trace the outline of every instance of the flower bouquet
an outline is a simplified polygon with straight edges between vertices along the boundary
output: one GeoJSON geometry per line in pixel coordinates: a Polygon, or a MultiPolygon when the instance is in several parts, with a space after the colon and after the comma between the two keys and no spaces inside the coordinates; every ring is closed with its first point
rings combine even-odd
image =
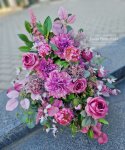
{"type": "MultiPolygon", "coordinates": [[[[43,24],[38,21],[30,8],[29,11],[31,18],[31,23],[25,21],[25,27],[30,36],[30,40],[26,35],[22,34],[18,35],[20,39],[24,42],[26,46],[19,47],[20,51],[24,52],[24,55],[21,55],[23,64],[23,67],[17,68],[17,76],[13,83],[14,88],[7,91],[7,96],[11,99],[7,102],[6,109],[7,111],[11,111],[15,109],[20,102],[20,106],[23,110],[23,114],[19,117],[22,123],[26,123],[29,128],[32,128],[40,122],[44,129],[47,133],[52,130],[55,137],[57,136],[58,128],[58,124],[62,125],[63,127],[67,126],[71,128],[72,136],[75,136],[75,133],[78,132],[86,133],[89,138],[98,138],[98,143],[103,144],[107,142],[107,135],[101,132],[101,125],[109,123],[104,119],[108,111],[108,103],[104,98],[104,96],[109,97],[109,94],[117,95],[119,91],[115,88],[114,83],[116,78],[111,75],[105,75],[110,71],[104,70],[104,66],[101,66],[102,61],[106,59],[106,57],[102,57],[94,48],[89,46],[89,42],[87,39],[85,34],[81,28],[76,35],[74,31],[70,25],[74,23],[76,19],[76,15],[68,14],[67,10],[62,7],[60,7],[58,14],[58,18],[55,19],[53,24],[49,16],[45,20],[43,24]],[[24,80],[19,81],[19,76],[21,72],[26,72],[24,80]],[[95,52],[95,57],[93,56],[95,52]]],[[[17,116],[20,114],[16,114],[17,116]]]]}

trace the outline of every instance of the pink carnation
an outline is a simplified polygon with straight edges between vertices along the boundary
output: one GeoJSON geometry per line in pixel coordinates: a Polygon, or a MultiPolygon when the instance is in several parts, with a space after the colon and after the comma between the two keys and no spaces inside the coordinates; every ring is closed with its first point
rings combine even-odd
{"type": "Polygon", "coordinates": [[[57,70],[52,71],[49,75],[49,79],[48,77],[47,80],[45,84],[45,88],[49,93],[49,95],[54,97],[55,98],[62,98],[60,97],[66,98],[66,95],[71,93],[72,85],[72,79],[70,75],[68,73],[64,72],[59,73],[57,70]]]}
{"type": "Polygon", "coordinates": [[[105,118],[105,114],[106,115],[108,111],[108,107],[106,101],[101,97],[94,97],[96,98],[89,97],[87,100],[87,104],[85,108],[86,113],[90,116],[92,116],[93,119],[97,120],[101,118],[105,118]]]}
{"type": "Polygon", "coordinates": [[[82,127],[84,128],[80,131],[83,133],[87,133],[89,131],[89,127],[82,127]]]}
{"type": "Polygon", "coordinates": [[[85,78],[80,78],[82,79],[77,79],[74,84],[73,89],[73,93],[80,93],[84,91],[85,91],[86,87],[87,87],[86,80],[85,78]]]}
{"type": "Polygon", "coordinates": [[[38,66],[39,60],[39,58],[37,54],[32,53],[28,52],[29,53],[24,54],[22,59],[23,65],[23,67],[28,69],[33,70],[34,69],[37,64],[38,66]]]}
{"type": "Polygon", "coordinates": [[[77,62],[80,58],[79,49],[73,46],[71,46],[67,47],[64,51],[64,55],[65,59],[69,62],[70,61],[77,62]]]}
{"type": "Polygon", "coordinates": [[[49,51],[51,51],[51,46],[48,44],[42,44],[39,48],[39,55],[42,57],[46,57],[44,56],[49,55],[49,51]]]}
{"type": "Polygon", "coordinates": [[[62,34],[60,35],[55,36],[51,39],[50,43],[55,44],[57,47],[59,51],[54,51],[54,54],[57,54],[59,58],[60,57],[62,59],[64,59],[64,49],[68,47],[69,46],[70,46],[74,45],[74,41],[69,39],[68,35],[64,34],[62,34]]]}
{"type": "Polygon", "coordinates": [[[60,123],[60,124],[65,126],[70,123],[68,122],[71,122],[73,117],[74,117],[74,115],[72,111],[71,112],[70,108],[61,108],[63,109],[59,110],[60,111],[56,113],[54,117],[55,117],[56,121],[60,123]]]}

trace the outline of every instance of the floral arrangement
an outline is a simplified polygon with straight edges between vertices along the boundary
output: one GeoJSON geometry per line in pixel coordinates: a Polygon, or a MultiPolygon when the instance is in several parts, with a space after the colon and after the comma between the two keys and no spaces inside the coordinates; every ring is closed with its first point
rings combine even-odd
{"type": "MultiPolygon", "coordinates": [[[[14,88],[7,91],[7,96],[11,99],[7,102],[6,109],[7,111],[11,111],[15,109],[20,102],[20,106],[23,110],[23,114],[19,117],[22,123],[27,123],[28,128],[32,128],[40,122],[44,129],[47,133],[52,130],[55,137],[57,137],[58,127],[58,123],[64,127],[70,127],[72,132],[72,136],[74,137],[76,132],[86,133],[89,138],[98,138],[98,143],[103,144],[107,142],[107,135],[101,132],[101,126],[108,123],[105,119],[106,114],[107,116],[109,102],[104,99],[104,97],[109,97],[109,94],[117,95],[120,91],[116,89],[114,83],[116,79],[113,75],[105,75],[110,71],[104,70],[104,66],[101,66],[102,61],[106,59],[106,57],[102,57],[100,53],[95,50],[94,48],[89,46],[90,44],[86,37],[83,29],[80,29],[76,35],[74,31],[70,25],[74,23],[76,19],[76,15],[68,14],[67,10],[62,7],[60,7],[58,14],[58,18],[55,19],[53,24],[49,16],[45,20],[42,25],[36,18],[32,10],[29,8],[31,19],[30,23],[25,20],[25,27],[30,36],[30,41],[27,36],[23,34],[18,34],[19,38],[27,45],[19,48],[20,51],[24,52],[23,57],[21,54],[23,65],[23,67],[17,68],[17,76],[13,83],[14,88]],[[19,76],[22,72],[26,72],[24,80],[19,80],[19,76]]],[[[16,115],[19,116],[18,112],[16,115]]]]}

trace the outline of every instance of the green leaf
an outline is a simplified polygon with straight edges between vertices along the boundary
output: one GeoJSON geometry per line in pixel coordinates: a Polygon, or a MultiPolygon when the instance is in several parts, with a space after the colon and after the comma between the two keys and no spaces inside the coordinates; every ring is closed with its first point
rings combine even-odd
{"type": "Polygon", "coordinates": [[[50,100],[50,104],[53,104],[54,99],[51,95],[50,100]]]}
{"type": "Polygon", "coordinates": [[[98,121],[104,123],[105,124],[109,124],[108,121],[107,121],[103,118],[99,119],[98,120],[98,121]]]}
{"type": "Polygon", "coordinates": [[[45,32],[41,24],[37,23],[36,24],[38,31],[44,35],[45,33],[45,32]]]}
{"type": "Polygon", "coordinates": [[[107,86],[110,88],[114,88],[116,87],[112,84],[108,83],[106,83],[106,87],[107,86]]]}
{"type": "Polygon", "coordinates": [[[84,30],[82,28],[77,31],[81,33],[84,31],[84,30]]]}
{"type": "Polygon", "coordinates": [[[98,121],[94,120],[91,116],[91,124],[94,126],[96,126],[98,121]]]}
{"type": "Polygon", "coordinates": [[[37,112],[33,112],[33,114],[31,114],[31,120],[34,122],[36,122],[37,112]]]}
{"type": "Polygon", "coordinates": [[[73,99],[74,98],[74,94],[72,93],[69,95],[67,95],[68,100],[69,99],[73,99]]]}
{"type": "Polygon", "coordinates": [[[19,50],[23,52],[29,52],[30,50],[30,48],[26,46],[22,46],[18,48],[20,49],[19,50]]]}
{"type": "Polygon", "coordinates": [[[90,76],[90,72],[86,70],[84,70],[84,74],[83,77],[86,78],[90,76]]]}
{"type": "Polygon", "coordinates": [[[87,114],[84,109],[82,112],[79,113],[84,117],[87,117],[87,114]]]}
{"type": "Polygon", "coordinates": [[[52,22],[50,17],[48,16],[45,20],[43,26],[44,30],[46,34],[47,35],[48,35],[52,28],[52,22]]]}
{"type": "Polygon", "coordinates": [[[68,14],[68,17],[72,15],[73,14],[68,14]]]}
{"type": "Polygon", "coordinates": [[[66,68],[69,66],[69,63],[65,61],[63,61],[59,59],[54,62],[59,66],[62,65],[66,68]]]}
{"type": "Polygon", "coordinates": [[[116,79],[113,75],[109,75],[108,77],[114,79],[116,79]]]}
{"type": "Polygon", "coordinates": [[[32,121],[27,123],[28,128],[34,128],[35,126],[35,122],[32,121]]]}
{"type": "Polygon", "coordinates": [[[56,51],[59,51],[55,44],[50,44],[51,48],[56,51]]]}
{"type": "Polygon", "coordinates": [[[75,133],[77,132],[77,128],[74,123],[72,124],[71,125],[72,137],[75,137],[75,133]]]}
{"type": "Polygon", "coordinates": [[[87,134],[90,139],[92,139],[94,135],[93,130],[90,128],[87,134]]]}
{"type": "Polygon", "coordinates": [[[71,99],[64,99],[62,98],[64,102],[69,103],[71,102],[71,99]]]}
{"type": "Polygon", "coordinates": [[[21,58],[24,56],[20,55],[18,56],[21,58]]]}
{"type": "Polygon", "coordinates": [[[31,33],[31,26],[29,22],[27,21],[25,21],[25,27],[28,33],[31,33]]]}
{"type": "Polygon", "coordinates": [[[68,32],[72,30],[72,27],[68,25],[66,26],[67,28],[67,33],[70,33],[68,32]]]}
{"type": "Polygon", "coordinates": [[[69,66],[69,62],[68,64],[65,60],[63,63],[62,61],[62,65],[65,67],[63,68],[67,68],[69,66]]]}
{"type": "Polygon", "coordinates": [[[25,45],[31,48],[33,47],[33,42],[29,41],[24,43],[27,44],[25,45]]]}
{"type": "Polygon", "coordinates": [[[28,115],[26,114],[22,114],[20,118],[20,120],[22,123],[26,123],[27,118],[28,120],[28,115]]]}
{"type": "Polygon", "coordinates": [[[54,22],[61,19],[58,18],[60,17],[56,18],[55,17],[54,22]]]}
{"type": "Polygon", "coordinates": [[[24,34],[18,34],[19,38],[23,41],[25,42],[29,42],[29,41],[28,37],[24,34]]]}
{"type": "Polygon", "coordinates": [[[91,124],[91,120],[90,117],[85,117],[87,118],[83,119],[82,124],[83,127],[87,127],[91,124]]]}

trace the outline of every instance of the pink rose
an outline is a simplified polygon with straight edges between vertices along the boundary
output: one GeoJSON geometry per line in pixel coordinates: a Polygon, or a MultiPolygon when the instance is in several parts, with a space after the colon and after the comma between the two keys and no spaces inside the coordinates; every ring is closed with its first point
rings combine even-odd
{"type": "Polygon", "coordinates": [[[90,61],[93,57],[93,53],[90,51],[89,50],[91,48],[87,48],[87,50],[85,49],[83,49],[83,51],[81,53],[82,56],[85,61],[90,61]]]}
{"type": "Polygon", "coordinates": [[[80,131],[83,133],[87,133],[89,131],[89,127],[82,127],[84,128],[80,131]]]}
{"type": "Polygon", "coordinates": [[[101,118],[105,118],[105,114],[106,115],[108,111],[108,107],[106,101],[101,97],[94,97],[96,98],[89,97],[87,100],[87,104],[85,108],[86,113],[90,116],[92,116],[93,119],[97,120],[101,118]]]}
{"type": "Polygon", "coordinates": [[[36,65],[38,65],[39,62],[39,58],[37,54],[32,53],[28,52],[29,53],[24,54],[22,59],[23,65],[23,67],[28,69],[33,70],[36,65]]]}
{"type": "Polygon", "coordinates": [[[72,121],[72,119],[74,116],[73,112],[69,109],[71,108],[63,108],[59,110],[54,116],[57,122],[58,122],[62,125],[67,126],[65,125],[69,124],[70,121],[72,121]]]}
{"type": "Polygon", "coordinates": [[[74,84],[73,91],[73,93],[80,93],[84,91],[85,91],[86,87],[87,87],[86,80],[85,78],[80,78],[82,79],[77,79],[74,84]]]}

